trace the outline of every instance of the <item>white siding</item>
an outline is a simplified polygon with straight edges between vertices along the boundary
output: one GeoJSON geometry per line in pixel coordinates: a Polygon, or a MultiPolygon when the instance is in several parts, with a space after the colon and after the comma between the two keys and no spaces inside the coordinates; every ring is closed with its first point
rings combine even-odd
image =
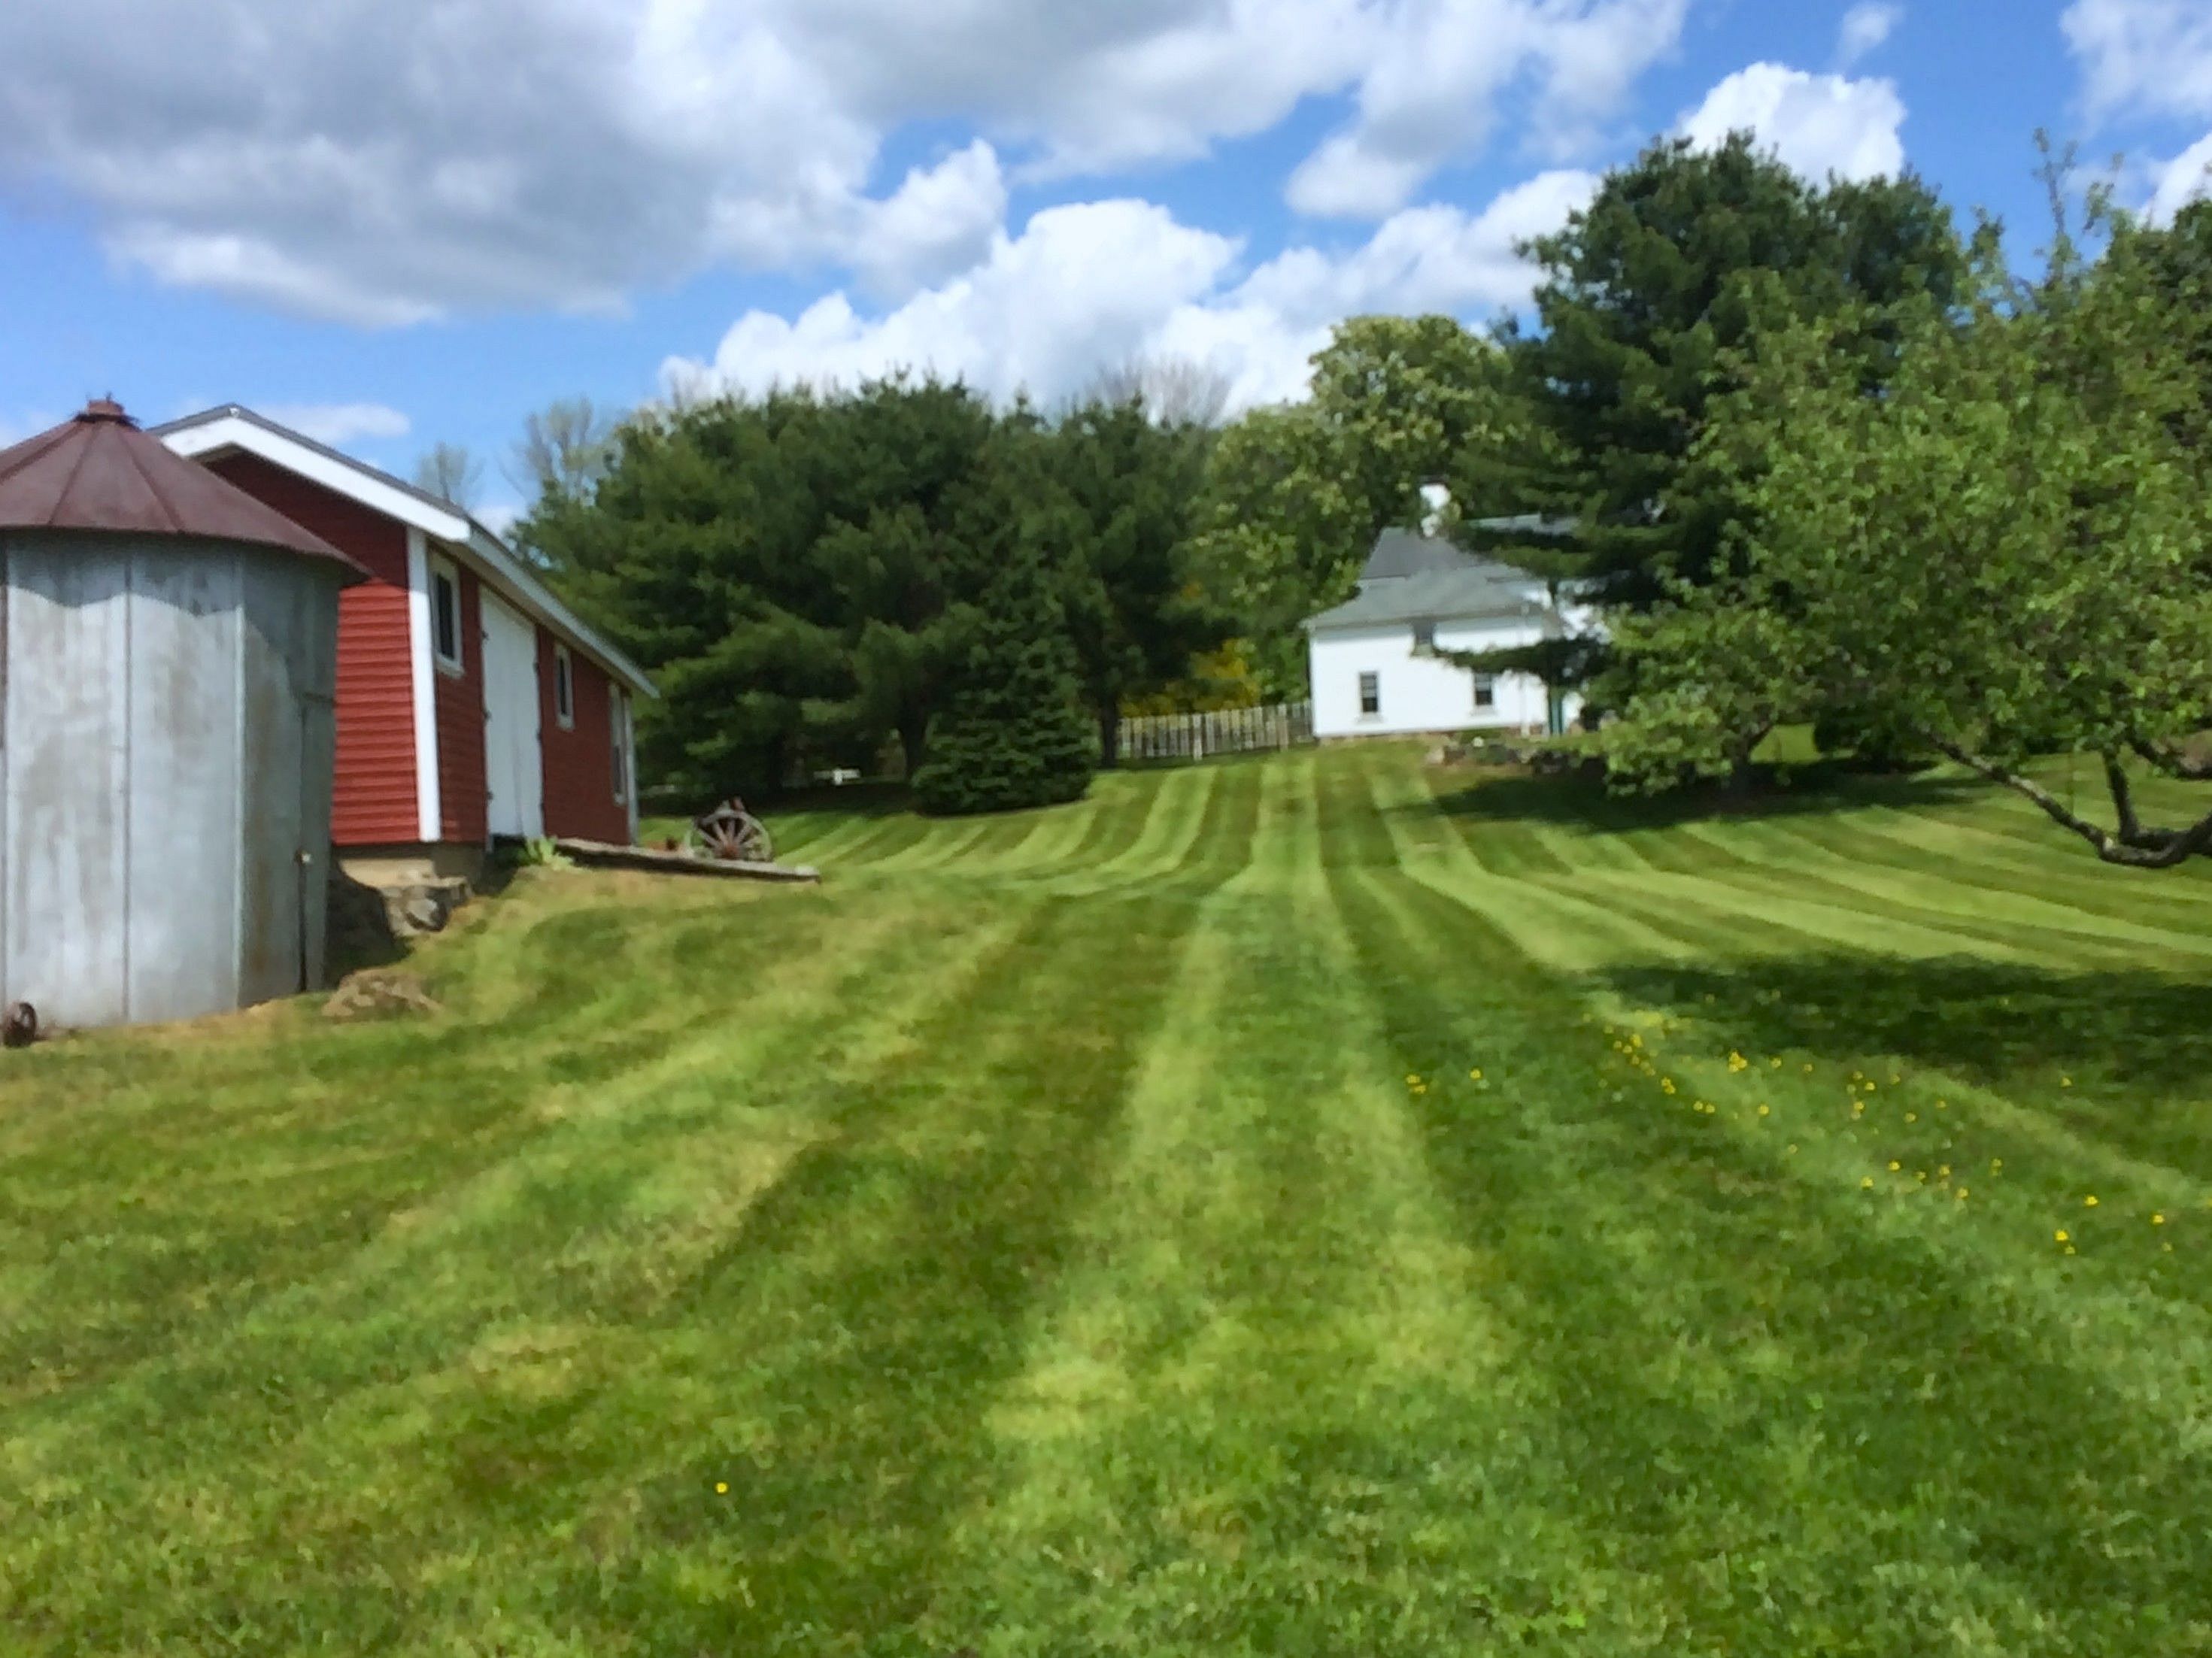
{"type": "MultiPolygon", "coordinates": [[[[1484,729],[1541,732],[1547,726],[1547,693],[1541,681],[1532,675],[1498,675],[1492,708],[1475,708],[1474,676],[1445,659],[1414,651],[1413,623],[1409,623],[1315,631],[1308,642],[1315,734],[1322,738],[1370,735],[1452,732],[1484,729]],[[1374,716],[1362,714],[1360,679],[1364,672],[1377,675],[1380,708],[1374,716]]],[[[1490,649],[1535,643],[1547,634],[1541,619],[1516,617],[1479,621],[1438,620],[1434,638],[1438,652],[1490,649]]],[[[1579,701],[1569,698],[1566,716],[1572,719],[1579,701]]]]}

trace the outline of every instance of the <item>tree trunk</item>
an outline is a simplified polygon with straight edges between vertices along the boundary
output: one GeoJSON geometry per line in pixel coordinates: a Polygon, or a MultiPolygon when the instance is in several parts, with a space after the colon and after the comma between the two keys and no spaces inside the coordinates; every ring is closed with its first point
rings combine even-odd
{"type": "Polygon", "coordinates": [[[1118,765],[1120,726],[1121,719],[1117,701],[1101,704],[1097,711],[1097,721],[1101,769],[1113,769],[1118,765]]]}
{"type": "Polygon", "coordinates": [[[926,714],[907,716],[901,720],[898,730],[907,780],[910,781],[926,762],[928,720],[926,714]]]}

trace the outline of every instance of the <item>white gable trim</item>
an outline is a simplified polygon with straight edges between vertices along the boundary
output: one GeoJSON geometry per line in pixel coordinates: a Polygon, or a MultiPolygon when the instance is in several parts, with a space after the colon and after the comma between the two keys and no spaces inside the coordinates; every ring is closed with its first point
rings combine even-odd
{"type": "Polygon", "coordinates": [[[358,466],[289,436],[263,422],[236,414],[221,414],[204,421],[161,432],[161,440],[173,452],[194,459],[233,448],[252,453],[421,532],[447,542],[466,543],[471,525],[464,513],[439,507],[358,466]]]}
{"type": "Polygon", "coordinates": [[[429,581],[429,556],[425,532],[411,525],[407,531],[410,659],[415,738],[415,751],[419,839],[427,843],[440,841],[442,830],[442,805],[439,769],[439,745],[435,716],[434,647],[429,581]]]}
{"type": "Polygon", "coordinates": [[[465,513],[234,405],[156,429],[155,434],[174,452],[196,459],[233,450],[252,453],[441,543],[529,616],[580,650],[638,694],[657,698],[658,692],[644,671],[575,617],[504,544],[465,513]]]}

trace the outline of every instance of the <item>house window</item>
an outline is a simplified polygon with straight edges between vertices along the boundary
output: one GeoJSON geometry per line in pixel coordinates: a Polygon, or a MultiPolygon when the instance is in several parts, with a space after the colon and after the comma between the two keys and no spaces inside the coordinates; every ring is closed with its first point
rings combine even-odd
{"type": "Polygon", "coordinates": [[[628,756],[625,740],[628,715],[627,698],[615,697],[610,701],[610,725],[611,735],[611,780],[613,798],[617,802],[625,802],[628,798],[629,774],[628,756]]]}
{"type": "Polygon", "coordinates": [[[1431,651],[1435,649],[1436,623],[1431,620],[1415,622],[1413,629],[1413,645],[1416,651],[1431,651]]]}
{"type": "Polygon", "coordinates": [[[572,659],[568,647],[556,643],[554,650],[554,696],[557,725],[563,729],[573,728],[574,722],[572,659]]]}
{"type": "Polygon", "coordinates": [[[1358,676],[1361,713],[1363,716],[1376,716],[1380,711],[1379,686],[1379,673],[1373,671],[1364,671],[1358,676]]]}
{"type": "Polygon", "coordinates": [[[429,593],[434,653],[439,668],[455,674],[464,671],[460,615],[460,592],[458,574],[453,564],[443,559],[433,559],[428,565],[429,593]]]}
{"type": "Polygon", "coordinates": [[[1486,673],[1478,673],[1473,676],[1474,696],[1474,708],[1479,711],[1490,710],[1496,707],[1496,676],[1486,673]]]}

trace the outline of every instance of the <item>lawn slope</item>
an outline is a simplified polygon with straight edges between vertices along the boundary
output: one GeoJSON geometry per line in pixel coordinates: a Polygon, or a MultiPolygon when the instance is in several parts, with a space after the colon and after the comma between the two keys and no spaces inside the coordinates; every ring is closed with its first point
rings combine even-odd
{"type": "Polygon", "coordinates": [[[778,820],[779,852],[827,872],[818,890],[537,872],[421,954],[441,1016],[335,1029],[295,1005],[194,1028],[63,1042],[0,1070],[0,1652],[692,1654],[2212,1653],[2212,1318],[2211,881],[2100,869],[2012,800],[1942,780],[1869,783],[1724,818],[1675,817],[1519,779],[1425,772],[1413,750],[1382,745],[1108,776],[1077,806],[963,823],[826,809],[778,820]]]}

